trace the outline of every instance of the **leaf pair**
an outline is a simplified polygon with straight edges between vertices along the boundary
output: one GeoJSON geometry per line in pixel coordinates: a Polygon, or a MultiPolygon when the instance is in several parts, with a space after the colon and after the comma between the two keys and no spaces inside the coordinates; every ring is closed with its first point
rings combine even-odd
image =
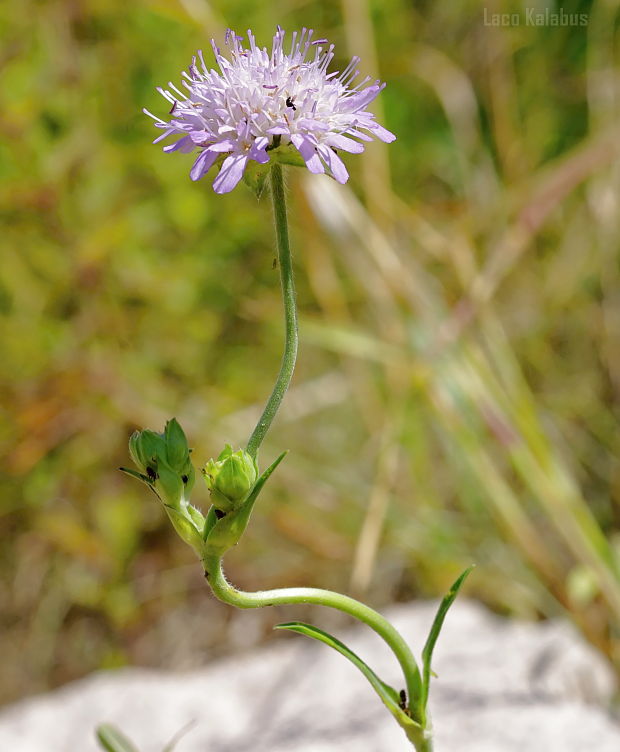
{"type": "Polygon", "coordinates": [[[472,565],[460,575],[441,602],[422,652],[423,668],[421,696],[409,698],[410,704],[408,709],[405,700],[394,688],[382,681],[370,667],[342,642],[326,632],[314,626],[301,622],[290,622],[277,625],[275,629],[285,629],[310,637],[331,647],[349,660],[362,672],[384,704],[412,741],[423,738],[426,722],[426,708],[428,700],[431,671],[432,654],[447,613],[463,583],[473,568],[472,565]]]}

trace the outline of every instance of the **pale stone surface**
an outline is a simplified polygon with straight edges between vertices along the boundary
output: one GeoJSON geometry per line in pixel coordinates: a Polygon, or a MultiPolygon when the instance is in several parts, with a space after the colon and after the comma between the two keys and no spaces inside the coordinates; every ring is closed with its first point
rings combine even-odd
{"type": "MultiPolygon", "coordinates": [[[[177,752],[389,752],[409,749],[405,738],[356,669],[337,653],[296,635],[237,660],[225,659],[202,670],[182,675],[134,669],[98,674],[41,697],[30,698],[0,712],[0,749],[15,752],[96,752],[93,729],[101,720],[118,724],[144,752],[161,752],[166,742],[184,725],[195,722],[176,747],[177,752]]],[[[435,670],[439,676],[432,685],[431,706],[436,729],[436,752],[579,752],[619,752],[620,726],[606,710],[615,688],[613,676],[603,659],[564,623],[527,624],[511,622],[492,615],[479,605],[461,599],[451,609],[436,651],[435,670]]],[[[398,667],[381,642],[369,630],[355,628],[342,637],[387,681],[398,686],[398,667]]],[[[421,646],[437,604],[419,603],[394,608],[388,614],[413,646],[421,646]]],[[[315,622],[322,623],[319,608],[315,622]]]]}

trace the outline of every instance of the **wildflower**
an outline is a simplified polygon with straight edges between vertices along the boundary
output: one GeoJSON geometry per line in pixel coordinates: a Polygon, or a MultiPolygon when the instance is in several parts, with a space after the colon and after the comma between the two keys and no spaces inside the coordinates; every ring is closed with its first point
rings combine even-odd
{"type": "Polygon", "coordinates": [[[219,70],[207,69],[202,52],[194,57],[188,71],[183,73],[186,94],[169,82],[170,90],[159,88],[159,92],[171,103],[170,120],[165,121],[145,110],[163,132],[153,143],[172,137],[175,141],[163,147],[166,152],[200,150],[190,172],[191,180],[200,180],[217,161],[222,165],[213,185],[217,193],[228,193],[239,183],[250,160],[264,165],[271,160],[269,152],[281,146],[296,149],[311,173],[326,173],[342,184],[348,180],[347,169],[337,152],[361,153],[365,143],[375,137],[385,142],[392,142],[396,136],[379,124],[366,108],[386,85],[367,77],[353,85],[358,76],[359,57],[354,57],[342,72],[326,72],[334,56],[334,46],[323,39],[313,40],[312,29],[293,32],[289,53],[284,52],[284,32],[279,26],[273,38],[272,51],[257,47],[252,31],[248,31],[249,48],[242,45],[243,38],[228,30],[224,41],[229,49],[229,58],[211,41],[219,70]]]}

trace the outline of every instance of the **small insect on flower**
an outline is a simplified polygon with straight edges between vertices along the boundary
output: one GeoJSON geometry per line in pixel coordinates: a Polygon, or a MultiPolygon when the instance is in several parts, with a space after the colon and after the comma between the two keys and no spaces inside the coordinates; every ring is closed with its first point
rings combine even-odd
{"type": "Polygon", "coordinates": [[[312,40],[313,31],[304,28],[301,32],[293,32],[288,53],[284,49],[285,33],[279,26],[273,38],[271,51],[257,46],[252,32],[248,31],[248,47],[242,45],[243,38],[229,29],[224,42],[228,48],[228,57],[211,41],[219,71],[207,68],[202,52],[194,57],[188,71],[183,73],[182,91],[170,82],[169,89],[157,89],[172,106],[169,120],[164,120],[145,110],[163,132],[154,140],[155,144],[171,136],[175,140],[162,148],[167,152],[200,150],[189,174],[193,181],[201,179],[215,163],[222,163],[212,186],[217,193],[228,193],[239,183],[250,160],[263,164],[270,161],[270,152],[281,144],[297,150],[311,173],[327,173],[341,183],[348,181],[348,172],[336,149],[351,153],[361,153],[365,143],[375,137],[388,143],[395,139],[394,135],[378,123],[366,108],[386,85],[367,77],[357,83],[359,57],[354,57],[342,71],[326,72],[334,56],[334,46],[323,39],[312,40]]]}

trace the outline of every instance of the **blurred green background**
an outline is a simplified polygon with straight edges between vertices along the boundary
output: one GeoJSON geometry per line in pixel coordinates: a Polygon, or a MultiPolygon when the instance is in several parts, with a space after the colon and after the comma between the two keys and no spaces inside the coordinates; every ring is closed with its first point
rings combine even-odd
{"type": "MultiPolygon", "coordinates": [[[[379,608],[398,600],[440,596],[465,565],[478,563],[467,592],[501,613],[535,619],[564,615],[619,666],[617,642],[620,611],[620,481],[618,420],[620,379],[618,2],[562,2],[564,13],[586,13],[586,26],[527,26],[525,7],[558,10],[552,3],[499,0],[432,3],[428,0],[286,0],[252,3],[241,0],[26,0],[0,3],[0,349],[0,657],[3,703],[106,667],[134,664],[187,667],[268,639],[279,614],[235,612],[211,598],[190,550],[177,539],[152,495],[116,470],[127,461],[127,438],[137,426],[158,429],[173,415],[183,424],[200,464],[229,442],[245,443],[278,369],[283,329],[268,197],[259,202],[241,185],[227,197],[213,194],[210,176],[195,185],[188,177],[192,156],[164,154],[150,143],[157,133],[141,107],[163,115],[169,108],[154,87],[179,80],[192,55],[231,26],[269,44],[277,23],[290,31],[306,24],[336,43],[335,70],[359,53],[364,71],[389,83],[373,109],[399,139],[346,158],[353,178],[346,187],[297,169],[289,175],[291,219],[301,319],[301,354],[292,389],[262,451],[263,465],[283,449],[292,450],[264,493],[243,544],[227,558],[229,577],[242,588],[311,583],[360,595],[379,608]],[[484,11],[521,13],[522,23],[505,28],[484,25],[484,11]]],[[[206,506],[207,491],[198,485],[193,500],[206,506]]],[[[334,616],[296,613],[324,623],[334,616]]]]}

